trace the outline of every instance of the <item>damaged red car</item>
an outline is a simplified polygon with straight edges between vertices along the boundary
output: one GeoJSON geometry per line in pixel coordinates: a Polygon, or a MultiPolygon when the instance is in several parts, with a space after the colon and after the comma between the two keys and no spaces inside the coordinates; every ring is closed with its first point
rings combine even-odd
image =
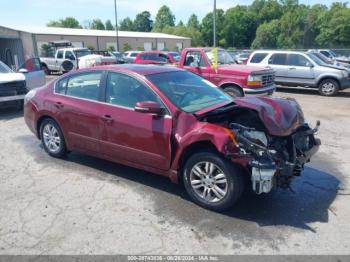
{"type": "Polygon", "coordinates": [[[208,81],[190,72],[172,67],[143,65],[117,65],[119,66],[98,67],[69,73],[41,88],[30,91],[25,98],[24,113],[25,121],[30,129],[42,142],[43,147],[48,154],[54,157],[62,157],[70,151],[76,151],[166,176],[176,183],[182,182],[192,200],[203,207],[214,210],[222,210],[230,208],[239,198],[244,190],[252,190],[257,194],[268,193],[275,187],[288,188],[294,177],[300,175],[305,164],[318,149],[321,141],[314,136],[318,126],[311,128],[304,120],[303,113],[297,102],[292,99],[261,97],[232,98],[208,81]]]}

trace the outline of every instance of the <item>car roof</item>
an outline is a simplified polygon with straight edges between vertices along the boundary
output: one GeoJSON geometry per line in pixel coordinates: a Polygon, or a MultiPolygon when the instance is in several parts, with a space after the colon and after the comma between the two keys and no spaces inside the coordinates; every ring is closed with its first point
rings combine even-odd
{"type": "Polygon", "coordinates": [[[303,51],[299,51],[283,50],[258,50],[256,51],[255,51],[251,54],[262,53],[280,53],[295,54],[303,54],[307,53],[303,51]]]}
{"type": "Polygon", "coordinates": [[[135,73],[141,75],[148,75],[162,73],[170,72],[183,71],[185,70],[183,70],[173,66],[169,66],[163,65],[162,66],[156,65],[152,65],[132,64],[117,64],[119,65],[99,66],[95,67],[81,70],[79,71],[86,71],[103,70],[119,72],[130,73],[135,73]]]}

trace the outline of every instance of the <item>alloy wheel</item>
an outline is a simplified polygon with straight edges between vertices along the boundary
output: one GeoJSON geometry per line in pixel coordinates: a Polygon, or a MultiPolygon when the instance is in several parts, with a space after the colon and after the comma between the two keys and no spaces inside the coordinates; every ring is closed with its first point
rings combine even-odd
{"type": "Polygon", "coordinates": [[[336,87],[333,83],[329,82],[327,82],[323,84],[322,87],[322,92],[327,95],[333,94],[335,91],[336,87]]]}
{"type": "Polygon", "coordinates": [[[61,139],[58,131],[55,126],[54,126],[51,124],[46,124],[43,129],[43,140],[47,149],[48,149],[50,153],[56,153],[60,150],[61,146],[61,139]]]}
{"type": "Polygon", "coordinates": [[[215,164],[207,161],[196,163],[191,170],[190,175],[190,183],[192,188],[197,196],[207,201],[212,203],[217,202],[221,200],[226,196],[228,189],[228,185],[227,178],[224,172],[215,164]]]}

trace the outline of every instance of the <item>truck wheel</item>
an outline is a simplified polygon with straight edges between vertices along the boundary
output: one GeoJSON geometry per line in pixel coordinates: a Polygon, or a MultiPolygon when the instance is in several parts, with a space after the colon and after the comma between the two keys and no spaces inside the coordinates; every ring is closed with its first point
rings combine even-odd
{"type": "Polygon", "coordinates": [[[232,97],[234,98],[237,97],[243,97],[244,95],[242,91],[239,87],[233,86],[229,86],[224,88],[224,91],[232,97]]]}
{"type": "Polygon", "coordinates": [[[318,88],[319,93],[324,96],[331,96],[335,95],[338,91],[339,90],[339,86],[338,82],[332,79],[324,79],[326,80],[322,80],[319,85],[318,88]]]}
{"type": "Polygon", "coordinates": [[[42,65],[42,69],[45,73],[46,75],[50,75],[51,73],[51,72],[46,65],[42,65]]]}
{"type": "Polygon", "coordinates": [[[61,158],[65,156],[67,152],[65,141],[63,134],[59,126],[53,119],[47,118],[48,119],[44,119],[40,126],[40,135],[42,143],[43,146],[45,150],[49,155],[54,157],[61,158]]]}
{"type": "Polygon", "coordinates": [[[220,211],[226,210],[233,206],[243,191],[244,185],[241,172],[238,168],[228,161],[222,158],[216,154],[211,152],[200,152],[191,156],[186,163],[183,170],[183,180],[185,188],[191,199],[196,203],[201,206],[211,210],[220,211]]]}
{"type": "Polygon", "coordinates": [[[74,67],[73,63],[71,61],[67,60],[63,62],[61,66],[62,67],[62,71],[65,72],[63,73],[71,71],[74,67]]]}

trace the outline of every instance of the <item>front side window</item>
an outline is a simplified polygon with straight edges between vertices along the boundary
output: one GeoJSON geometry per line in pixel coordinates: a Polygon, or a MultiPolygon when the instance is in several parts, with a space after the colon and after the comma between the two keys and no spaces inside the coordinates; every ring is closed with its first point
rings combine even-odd
{"type": "Polygon", "coordinates": [[[71,76],[66,84],[64,81],[59,81],[56,87],[56,93],[67,94],[65,95],[80,98],[97,101],[99,96],[99,92],[100,82],[102,74],[101,72],[95,72],[91,73],[85,73],[77,75],[71,76]],[[66,88],[63,86],[66,85],[66,88]],[[62,91],[65,90],[65,92],[62,91]]]}
{"type": "MultiPolygon", "coordinates": [[[[217,52],[217,63],[221,65],[228,64],[233,64],[235,63],[232,57],[227,51],[222,49],[218,49],[217,52]]],[[[206,55],[212,65],[213,54],[213,52],[212,50],[208,50],[207,52],[206,50],[206,55]]]]}
{"type": "Polygon", "coordinates": [[[311,63],[310,63],[308,59],[301,55],[297,54],[289,54],[288,57],[288,65],[295,66],[300,66],[305,67],[310,66],[311,63]]]}
{"type": "Polygon", "coordinates": [[[146,86],[139,81],[130,76],[124,74],[118,73],[109,73],[107,78],[106,93],[106,102],[110,104],[121,106],[123,107],[134,108],[137,102],[142,102],[149,101],[156,102],[162,105],[161,101],[155,93],[146,86]]]}
{"type": "Polygon", "coordinates": [[[195,51],[191,51],[186,54],[185,65],[186,66],[196,67],[198,64],[200,67],[204,67],[206,66],[204,60],[203,60],[201,52],[195,51]]]}
{"type": "Polygon", "coordinates": [[[276,53],[278,54],[273,54],[270,58],[268,62],[269,64],[276,65],[286,65],[287,55],[282,53],[276,53]]]}
{"type": "Polygon", "coordinates": [[[221,103],[232,101],[232,98],[210,82],[194,74],[186,71],[173,71],[175,72],[170,72],[148,75],[147,78],[161,90],[164,95],[176,106],[186,112],[195,112],[208,107],[221,103]]]}
{"type": "Polygon", "coordinates": [[[65,59],[74,60],[75,60],[75,58],[74,54],[70,51],[66,51],[65,54],[65,59]]]}

